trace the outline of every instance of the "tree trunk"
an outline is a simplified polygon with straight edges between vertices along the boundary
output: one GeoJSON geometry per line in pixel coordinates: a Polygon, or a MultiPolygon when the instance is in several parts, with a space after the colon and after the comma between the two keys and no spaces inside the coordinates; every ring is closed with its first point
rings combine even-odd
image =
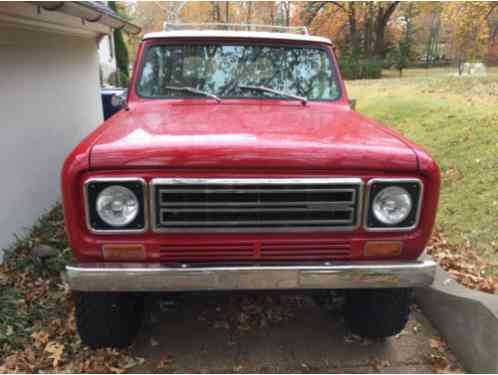
{"type": "Polygon", "coordinates": [[[366,14],[367,12],[366,20],[364,21],[363,42],[363,51],[365,55],[366,58],[369,58],[371,54],[371,39],[372,27],[373,9],[373,5],[375,5],[371,2],[368,2],[367,7],[366,14]]]}
{"type": "Polygon", "coordinates": [[[212,4],[212,13],[213,19],[215,23],[220,23],[221,21],[221,13],[220,6],[219,2],[215,1],[210,3],[212,4]]]}
{"type": "Polygon", "coordinates": [[[353,54],[354,54],[358,53],[359,49],[359,41],[356,20],[356,4],[352,2],[348,2],[348,15],[351,41],[353,54]]]}
{"type": "Polygon", "coordinates": [[[252,3],[250,0],[248,3],[246,23],[249,25],[251,23],[252,13],[252,3]]]}
{"type": "Polygon", "coordinates": [[[374,55],[381,57],[384,53],[384,36],[386,23],[384,23],[384,14],[382,5],[379,5],[376,18],[375,25],[375,34],[374,55]]]}
{"type": "Polygon", "coordinates": [[[286,1],[285,6],[285,22],[286,26],[290,26],[290,15],[291,5],[292,3],[288,1],[286,1]]]}
{"type": "Polygon", "coordinates": [[[378,10],[376,19],[375,32],[375,40],[374,55],[381,57],[385,57],[385,30],[388,22],[390,18],[398,6],[399,5],[399,1],[387,3],[386,8],[382,5],[378,4],[378,10]]]}

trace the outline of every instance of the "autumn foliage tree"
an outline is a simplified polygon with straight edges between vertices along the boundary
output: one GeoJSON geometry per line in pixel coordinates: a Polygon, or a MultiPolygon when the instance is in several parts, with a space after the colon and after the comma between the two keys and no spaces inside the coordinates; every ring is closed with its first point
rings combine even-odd
{"type": "Polygon", "coordinates": [[[347,78],[374,78],[379,77],[383,66],[383,62],[394,41],[390,36],[390,31],[394,26],[393,17],[399,6],[400,1],[371,2],[367,1],[349,2],[309,2],[300,4],[300,22],[308,26],[312,33],[327,36],[334,40],[340,51],[342,69],[347,78]]]}
{"type": "MultiPolygon", "coordinates": [[[[162,30],[165,23],[222,23],[291,26],[307,26],[312,34],[326,36],[333,40],[336,45],[343,74],[348,78],[379,78],[384,67],[396,67],[401,70],[413,63],[421,56],[427,65],[447,61],[448,57],[453,58],[461,68],[462,62],[479,59],[488,49],[491,14],[496,18],[498,11],[497,2],[415,2],[383,1],[309,1],[305,2],[281,1],[180,1],[164,2],[158,1],[139,1],[129,3],[130,13],[136,23],[142,26],[144,33],[162,30]]],[[[132,52],[140,39],[130,39],[132,52]]]]}
{"type": "Polygon", "coordinates": [[[496,2],[449,2],[444,4],[442,15],[443,22],[445,23],[448,35],[448,49],[457,64],[459,75],[462,71],[463,63],[467,61],[475,61],[483,56],[486,52],[489,35],[489,26],[487,20],[488,16],[496,9],[496,2]]]}

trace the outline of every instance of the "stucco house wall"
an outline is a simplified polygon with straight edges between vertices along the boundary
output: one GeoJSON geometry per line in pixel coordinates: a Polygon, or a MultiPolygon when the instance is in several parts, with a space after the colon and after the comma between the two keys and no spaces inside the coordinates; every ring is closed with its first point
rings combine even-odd
{"type": "Polygon", "coordinates": [[[23,235],[23,229],[31,227],[34,221],[60,198],[60,181],[59,174],[65,157],[78,142],[103,120],[100,88],[98,43],[116,28],[135,34],[140,33],[140,28],[121,17],[101,2],[94,1],[78,2],[52,2],[48,1],[30,2],[17,1],[13,2],[0,2],[0,169],[2,173],[0,188],[0,263],[2,259],[2,250],[14,242],[14,234],[23,235]]]}
{"type": "Polygon", "coordinates": [[[99,60],[95,38],[80,37],[40,31],[32,31],[14,27],[0,27],[0,168],[3,182],[0,187],[0,249],[8,246],[14,239],[14,234],[33,224],[33,220],[50,207],[60,197],[59,174],[65,156],[79,141],[102,121],[102,110],[99,88],[99,60]]]}

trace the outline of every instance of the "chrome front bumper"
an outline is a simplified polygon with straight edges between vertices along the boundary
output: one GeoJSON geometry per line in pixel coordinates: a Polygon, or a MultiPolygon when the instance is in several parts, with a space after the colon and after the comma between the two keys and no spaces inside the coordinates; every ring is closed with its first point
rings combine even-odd
{"type": "Polygon", "coordinates": [[[382,262],[316,263],[312,265],[261,265],[227,266],[183,265],[176,267],[153,264],[106,263],[80,264],[66,267],[66,278],[71,289],[77,291],[112,291],[135,292],[171,291],[247,290],[304,289],[342,289],[420,287],[430,285],[433,281],[436,265],[431,259],[407,262],[382,262]]]}

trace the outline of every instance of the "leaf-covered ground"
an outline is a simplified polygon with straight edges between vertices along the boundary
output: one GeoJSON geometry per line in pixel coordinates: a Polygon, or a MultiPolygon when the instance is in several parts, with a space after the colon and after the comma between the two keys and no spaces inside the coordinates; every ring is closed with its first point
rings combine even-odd
{"type": "Polygon", "coordinates": [[[57,206],[38,221],[27,238],[19,240],[6,256],[5,263],[0,266],[0,373],[20,372],[25,373],[65,372],[76,373],[86,372],[97,373],[122,372],[142,362],[141,358],[135,358],[126,351],[104,350],[92,350],[82,344],[76,332],[74,316],[74,309],[67,286],[61,278],[61,272],[71,257],[63,227],[63,216],[61,208],[57,206]],[[49,245],[55,250],[53,255],[43,262],[32,257],[32,249],[41,244],[49,245]]]}
{"type": "MultiPolygon", "coordinates": [[[[397,78],[396,73],[386,72],[387,78],[379,80],[349,81],[347,85],[349,96],[358,99],[358,111],[378,120],[400,132],[429,151],[440,166],[443,180],[437,222],[438,228],[445,233],[447,242],[470,249],[489,261],[489,265],[498,264],[498,68],[489,68],[487,77],[454,77],[455,69],[412,69],[405,71],[403,78],[397,78]]],[[[498,267],[487,267],[496,273],[498,267]]]]}

